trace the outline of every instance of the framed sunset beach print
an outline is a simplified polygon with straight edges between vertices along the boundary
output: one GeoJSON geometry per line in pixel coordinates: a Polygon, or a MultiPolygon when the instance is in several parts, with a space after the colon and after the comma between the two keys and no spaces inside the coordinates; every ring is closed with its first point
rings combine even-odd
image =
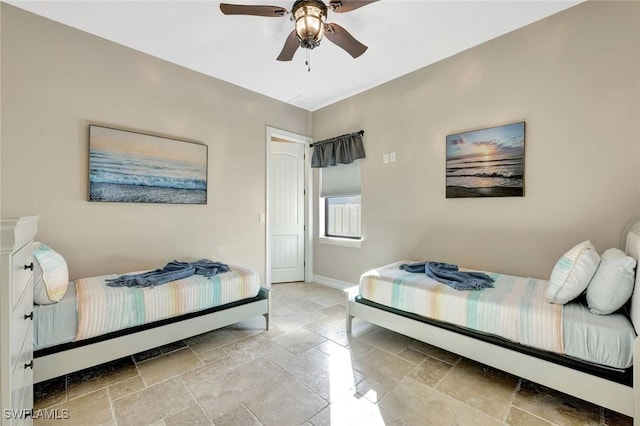
{"type": "Polygon", "coordinates": [[[446,138],[446,198],[489,197],[503,197],[524,196],[524,167],[525,121],[499,126],[449,135],[446,138]]]}
{"type": "Polygon", "coordinates": [[[191,204],[207,204],[207,146],[202,144],[118,129],[94,125],[89,125],[89,201],[112,202],[191,204]]]}

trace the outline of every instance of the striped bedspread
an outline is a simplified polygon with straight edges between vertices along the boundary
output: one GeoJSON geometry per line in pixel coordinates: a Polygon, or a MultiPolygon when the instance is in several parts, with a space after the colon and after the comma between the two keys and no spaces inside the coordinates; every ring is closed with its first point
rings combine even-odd
{"type": "Polygon", "coordinates": [[[232,271],[207,278],[200,275],[196,275],[150,288],[111,287],[107,286],[105,280],[109,278],[114,278],[119,275],[106,275],[76,280],[78,323],[76,341],[164,319],[213,307],[256,296],[260,289],[260,279],[257,273],[249,269],[237,266],[229,265],[232,271]]]}
{"type": "Polygon", "coordinates": [[[494,287],[478,291],[457,291],[444,284],[436,282],[423,274],[406,272],[399,269],[399,265],[413,261],[401,261],[393,264],[371,270],[362,275],[360,282],[360,296],[374,302],[419,315],[503,338],[525,345],[562,354],[564,354],[562,305],[546,303],[544,297],[548,282],[542,280],[489,273],[495,280],[494,287]]]}

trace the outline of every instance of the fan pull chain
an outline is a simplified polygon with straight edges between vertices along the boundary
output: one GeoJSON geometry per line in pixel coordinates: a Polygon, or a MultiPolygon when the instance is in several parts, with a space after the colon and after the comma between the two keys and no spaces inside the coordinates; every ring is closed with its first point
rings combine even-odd
{"type": "Polygon", "coordinates": [[[311,71],[310,62],[310,49],[305,49],[306,51],[306,59],[305,64],[307,67],[309,72],[311,71]]]}

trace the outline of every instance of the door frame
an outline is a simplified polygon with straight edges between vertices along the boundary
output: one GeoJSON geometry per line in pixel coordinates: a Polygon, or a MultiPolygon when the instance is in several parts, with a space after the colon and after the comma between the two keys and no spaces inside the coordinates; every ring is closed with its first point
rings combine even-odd
{"type": "Polygon", "coordinates": [[[304,145],[305,162],[304,167],[304,182],[305,196],[303,201],[304,205],[304,245],[305,255],[304,255],[305,267],[304,278],[305,282],[311,282],[313,275],[313,234],[312,230],[313,218],[313,207],[311,163],[311,149],[309,146],[314,140],[309,137],[273,127],[267,125],[266,130],[266,174],[265,199],[266,203],[265,220],[266,224],[265,231],[265,265],[265,285],[271,288],[271,240],[270,209],[272,202],[270,194],[270,189],[271,181],[270,177],[271,153],[271,142],[274,137],[280,138],[295,143],[299,143],[304,145]]]}

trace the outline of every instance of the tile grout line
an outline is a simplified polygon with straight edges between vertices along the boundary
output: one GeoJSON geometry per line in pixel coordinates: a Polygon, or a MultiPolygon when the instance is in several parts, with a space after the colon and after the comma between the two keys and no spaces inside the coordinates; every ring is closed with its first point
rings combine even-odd
{"type": "MultiPolygon", "coordinates": [[[[261,355],[261,358],[272,364],[296,382],[303,386],[304,388],[308,390],[312,393],[328,403],[327,407],[331,402],[329,401],[321,395],[316,392],[307,385],[299,380],[298,379],[275,362],[267,358],[263,355],[261,355]]],[[[310,349],[314,349],[316,347],[314,347],[310,349]]],[[[298,356],[296,355],[294,354],[294,356],[298,356]]],[[[326,406],[322,408],[326,408],[326,406]]]]}
{"type": "Polygon", "coordinates": [[[63,402],[67,402],[69,399],[69,374],[66,374],[64,379],[65,385],[65,397],[63,402]]]}
{"type": "Polygon", "coordinates": [[[134,377],[127,377],[127,378],[120,380],[119,381],[101,386],[86,392],[78,395],[72,398],[69,398],[67,389],[66,400],[53,406],[62,404],[61,403],[74,401],[80,398],[91,394],[101,390],[105,390],[105,392],[109,398],[109,396],[108,387],[114,385],[121,383],[134,377]]]}
{"type": "MultiPolygon", "coordinates": [[[[320,395],[304,383],[299,380],[298,379],[275,362],[267,358],[263,354],[258,358],[261,358],[268,362],[278,369],[291,379],[302,386],[307,390],[321,399],[327,403],[327,405],[323,406],[318,412],[313,414],[307,421],[332,404],[326,399],[321,395],[320,395]]],[[[264,423],[256,416],[246,407],[252,415],[254,415],[260,424],[264,423]]],[[[244,401],[241,405],[245,406],[244,401]]]]}
{"type": "MultiPolygon", "coordinates": [[[[113,421],[114,421],[117,426],[118,420],[116,415],[114,403],[116,399],[112,399],[111,394],[109,390],[109,385],[104,387],[105,388],[109,402],[113,421]]],[[[137,364],[132,354],[130,357],[133,363],[137,373],[145,387],[143,390],[147,388],[143,378],[140,372],[137,364]]],[[[112,384],[113,385],[123,382],[132,378],[128,378],[112,384]]],[[[124,396],[130,395],[136,392],[132,393],[124,396]]]]}
{"type": "Polygon", "coordinates": [[[518,376],[518,380],[514,389],[512,392],[512,395],[509,402],[507,411],[503,417],[502,422],[503,420],[506,424],[507,417],[508,418],[511,411],[511,408],[514,407],[513,404],[514,401],[521,388],[523,378],[519,377],[518,376]]]}
{"type": "Polygon", "coordinates": [[[192,397],[196,404],[204,413],[206,417],[210,422],[213,426],[214,423],[213,420],[210,416],[206,409],[202,405],[198,399],[191,391],[191,390],[188,385],[184,382],[183,377],[181,374],[178,378],[183,386],[186,390],[188,394],[192,397]]]}
{"type": "MultiPolygon", "coordinates": [[[[44,410],[45,410],[67,402],[69,401],[68,394],[68,388],[67,384],[68,380],[68,375],[66,374],[62,377],[64,377],[64,398],[62,401],[40,408],[44,410]]],[[[34,396],[34,406],[35,404],[35,394],[34,396]]],[[[34,386],[39,384],[37,382],[34,386]]],[[[55,378],[51,379],[48,380],[54,380],[55,378]]],[[[42,383],[47,382],[45,381],[43,382],[39,382],[42,383]]]]}
{"type": "Polygon", "coordinates": [[[461,363],[463,358],[459,356],[459,358],[454,364],[448,364],[452,366],[451,367],[444,375],[434,386],[433,388],[438,391],[442,393],[438,388],[439,385],[445,380],[447,376],[451,374],[454,369],[461,363]]]}
{"type": "Polygon", "coordinates": [[[513,408],[515,408],[527,414],[553,426],[559,426],[558,424],[542,417],[523,408],[514,405],[513,408]]]}
{"type": "MultiPolygon", "coordinates": [[[[210,364],[224,358],[232,356],[226,351],[225,351],[224,347],[241,342],[252,337],[259,336],[266,330],[248,335],[240,338],[215,347],[209,350],[199,353],[194,350],[186,341],[186,347],[190,349],[203,364],[199,366],[194,368],[202,367],[210,364]],[[218,350],[222,350],[225,354],[225,356],[213,361],[207,362],[201,357],[201,354],[212,352],[218,350]]],[[[204,334],[205,334],[217,331],[218,330],[213,330],[204,334]]],[[[182,373],[186,373],[186,371],[182,373]]]]}
{"type": "Polygon", "coordinates": [[[243,401],[241,404],[241,407],[244,407],[251,415],[260,425],[264,425],[263,424],[258,418],[257,415],[250,410],[243,401]]]}
{"type": "MultiPolygon", "coordinates": [[[[435,388],[431,388],[435,391],[448,398],[453,401],[458,403],[475,412],[480,413],[490,418],[502,423],[506,423],[505,422],[490,414],[484,411],[477,407],[472,406],[463,401],[456,398],[452,396],[447,393],[435,388]]],[[[422,386],[429,387],[428,385],[419,382],[411,378],[407,378],[413,381],[422,386]]]]}
{"type": "MultiPolygon", "coordinates": [[[[203,362],[203,365],[198,365],[169,377],[163,379],[157,382],[151,384],[147,384],[143,376],[139,370],[137,364],[135,365],[139,376],[143,383],[144,387],[141,389],[136,390],[130,393],[114,399],[113,401],[117,401],[123,398],[129,397],[152,387],[166,382],[173,379],[178,378],[182,380],[183,375],[201,367],[208,365],[208,364],[203,362]]],[[[118,384],[135,377],[135,376],[120,381],[107,386],[118,384]]],[[[157,359],[163,357],[164,355],[159,356],[152,359],[157,359]]],[[[172,351],[171,354],[177,351],[172,351]]],[[[197,356],[195,352],[191,351],[197,356]]],[[[201,361],[200,359],[197,360],[201,361]]]]}
{"type": "Polygon", "coordinates": [[[107,395],[107,398],[109,402],[110,410],[112,419],[116,425],[117,426],[118,422],[115,411],[114,402],[112,398],[111,399],[111,394],[107,386],[106,388],[105,386],[105,391],[107,395]]]}

